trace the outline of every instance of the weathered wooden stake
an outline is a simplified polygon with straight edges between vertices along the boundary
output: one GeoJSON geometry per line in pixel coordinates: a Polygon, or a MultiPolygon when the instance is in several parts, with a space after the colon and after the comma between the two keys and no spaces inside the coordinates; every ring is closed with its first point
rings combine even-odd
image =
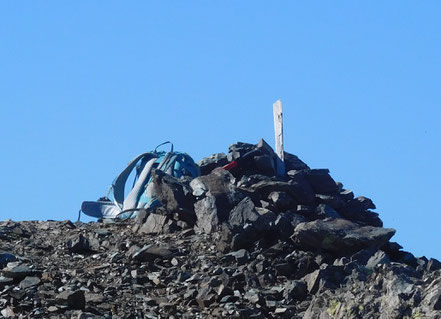
{"type": "Polygon", "coordinates": [[[282,176],[286,174],[285,167],[284,159],[283,140],[283,122],[282,103],[280,99],[273,104],[274,127],[275,131],[275,141],[277,160],[276,167],[277,175],[282,176]]]}

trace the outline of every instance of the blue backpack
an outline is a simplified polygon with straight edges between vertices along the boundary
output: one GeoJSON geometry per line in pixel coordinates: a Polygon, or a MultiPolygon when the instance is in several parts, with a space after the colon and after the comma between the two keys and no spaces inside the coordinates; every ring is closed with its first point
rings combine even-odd
{"type": "Polygon", "coordinates": [[[189,176],[193,178],[200,176],[200,168],[188,154],[174,151],[172,142],[164,142],[156,147],[153,151],[141,154],[135,157],[128,165],[114,180],[109,189],[108,195],[99,199],[98,201],[84,201],[79,212],[79,220],[82,212],[89,216],[98,218],[111,219],[117,218],[124,219],[134,217],[137,215],[140,209],[150,209],[159,205],[149,186],[153,169],[157,169],[177,178],[184,176],[189,176]],[[124,195],[127,181],[130,175],[135,169],[135,176],[132,188],[125,198],[124,195]],[[158,147],[168,143],[172,145],[170,152],[157,151],[158,147]]]}

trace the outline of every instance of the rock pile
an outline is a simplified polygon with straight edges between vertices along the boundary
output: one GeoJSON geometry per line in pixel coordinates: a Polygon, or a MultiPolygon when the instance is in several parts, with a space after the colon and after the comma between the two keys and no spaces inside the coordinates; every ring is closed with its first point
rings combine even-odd
{"type": "Polygon", "coordinates": [[[135,220],[123,221],[102,220],[96,223],[48,221],[0,222],[0,318],[303,318],[441,318],[441,263],[435,259],[417,258],[390,240],[396,231],[384,227],[371,199],[356,196],[339,182],[335,182],[326,169],[311,169],[293,154],[285,153],[287,175],[282,177],[275,176],[274,155],[268,148],[261,148],[245,161],[239,160],[255,148],[253,144],[237,143],[230,146],[228,154],[215,154],[198,162],[203,175],[193,180],[174,178],[159,171],[154,172],[151,184],[161,205],[152,211],[142,211],[135,220]],[[228,171],[220,167],[233,162],[240,163],[228,171]]]}

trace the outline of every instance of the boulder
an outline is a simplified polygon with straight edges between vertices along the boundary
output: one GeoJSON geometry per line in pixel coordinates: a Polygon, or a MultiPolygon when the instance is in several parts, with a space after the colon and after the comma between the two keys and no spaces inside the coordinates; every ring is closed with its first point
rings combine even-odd
{"type": "Polygon", "coordinates": [[[230,211],[228,222],[233,226],[238,226],[243,225],[247,223],[252,223],[256,221],[261,216],[257,212],[254,204],[249,197],[245,197],[241,202],[230,211]]]}
{"type": "Polygon", "coordinates": [[[334,219],[330,220],[318,220],[299,224],[291,237],[295,245],[303,249],[311,249],[328,251],[336,255],[348,255],[365,248],[374,247],[379,247],[388,242],[395,233],[395,229],[366,226],[360,226],[347,220],[341,219],[334,219]]]}
{"type": "Polygon", "coordinates": [[[226,154],[224,153],[216,153],[204,158],[197,163],[197,164],[200,168],[201,172],[201,175],[206,175],[210,173],[216,168],[221,167],[229,163],[226,154]]]}
{"type": "Polygon", "coordinates": [[[152,173],[151,181],[148,186],[154,198],[159,201],[164,208],[169,212],[173,213],[185,210],[190,213],[193,209],[195,198],[193,197],[191,188],[174,177],[159,170],[154,169],[152,173]]]}

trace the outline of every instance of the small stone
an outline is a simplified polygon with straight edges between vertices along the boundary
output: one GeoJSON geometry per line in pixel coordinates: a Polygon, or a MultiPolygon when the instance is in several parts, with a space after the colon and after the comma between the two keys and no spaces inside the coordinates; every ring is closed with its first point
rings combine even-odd
{"type": "Polygon", "coordinates": [[[27,276],[19,283],[20,288],[25,289],[38,285],[41,281],[38,277],[35,277],[27,276]]]}
{"type": "Polygon", "coordinates": [[[49,312],[53,313],[58,311],[59,309],[55,306],[49,306],[48,309],[49,312]]]}
{"type": "Polygon", "coordinates": [[[21,278],[25,278],[26,276],[30,276],[36,274],[36,271],[30,268],[29,266],[25,265],[15,265],[15,263],[9,263],[7,267],[3,269],[3,274],[5,277],[17,279],[21,278]]]}
{"type": "Polygon", "coordinates": [[[67,303],[68,307],[72,309],[78,309],[83,310],[85,307],[86,300],[85,299],[85,292],[82,290],[77,290],[75,291],[64,291],[57,295],[56,299],[64,303],[67,303]]]}
{"type": "Polygon", "coordinates": [[[255,304],[260,302],[262,298],[260,292],[254,289],[251,289],[246,292],[245,297],[249,302],[255,304]]]}
{"type": "Polygon", "coordinates": [[[81,234],[79,234],[79,235],[75,237],[68,240],[67,242],[67,246],[70,252],[75,253],[83,253],[88,252],[90,251],[89,242],[87,238],[86,238],[81,234]]]}
{"type": "Polygon", "coordinates": [[[167,247],[155,245],[147,245],[135,253],[133,255],[133,259],[143,262],[153,261],[157,258],[162,259],[168,259],[172,257],[173,255],[172,251],[170,251],[167,247]]]}

